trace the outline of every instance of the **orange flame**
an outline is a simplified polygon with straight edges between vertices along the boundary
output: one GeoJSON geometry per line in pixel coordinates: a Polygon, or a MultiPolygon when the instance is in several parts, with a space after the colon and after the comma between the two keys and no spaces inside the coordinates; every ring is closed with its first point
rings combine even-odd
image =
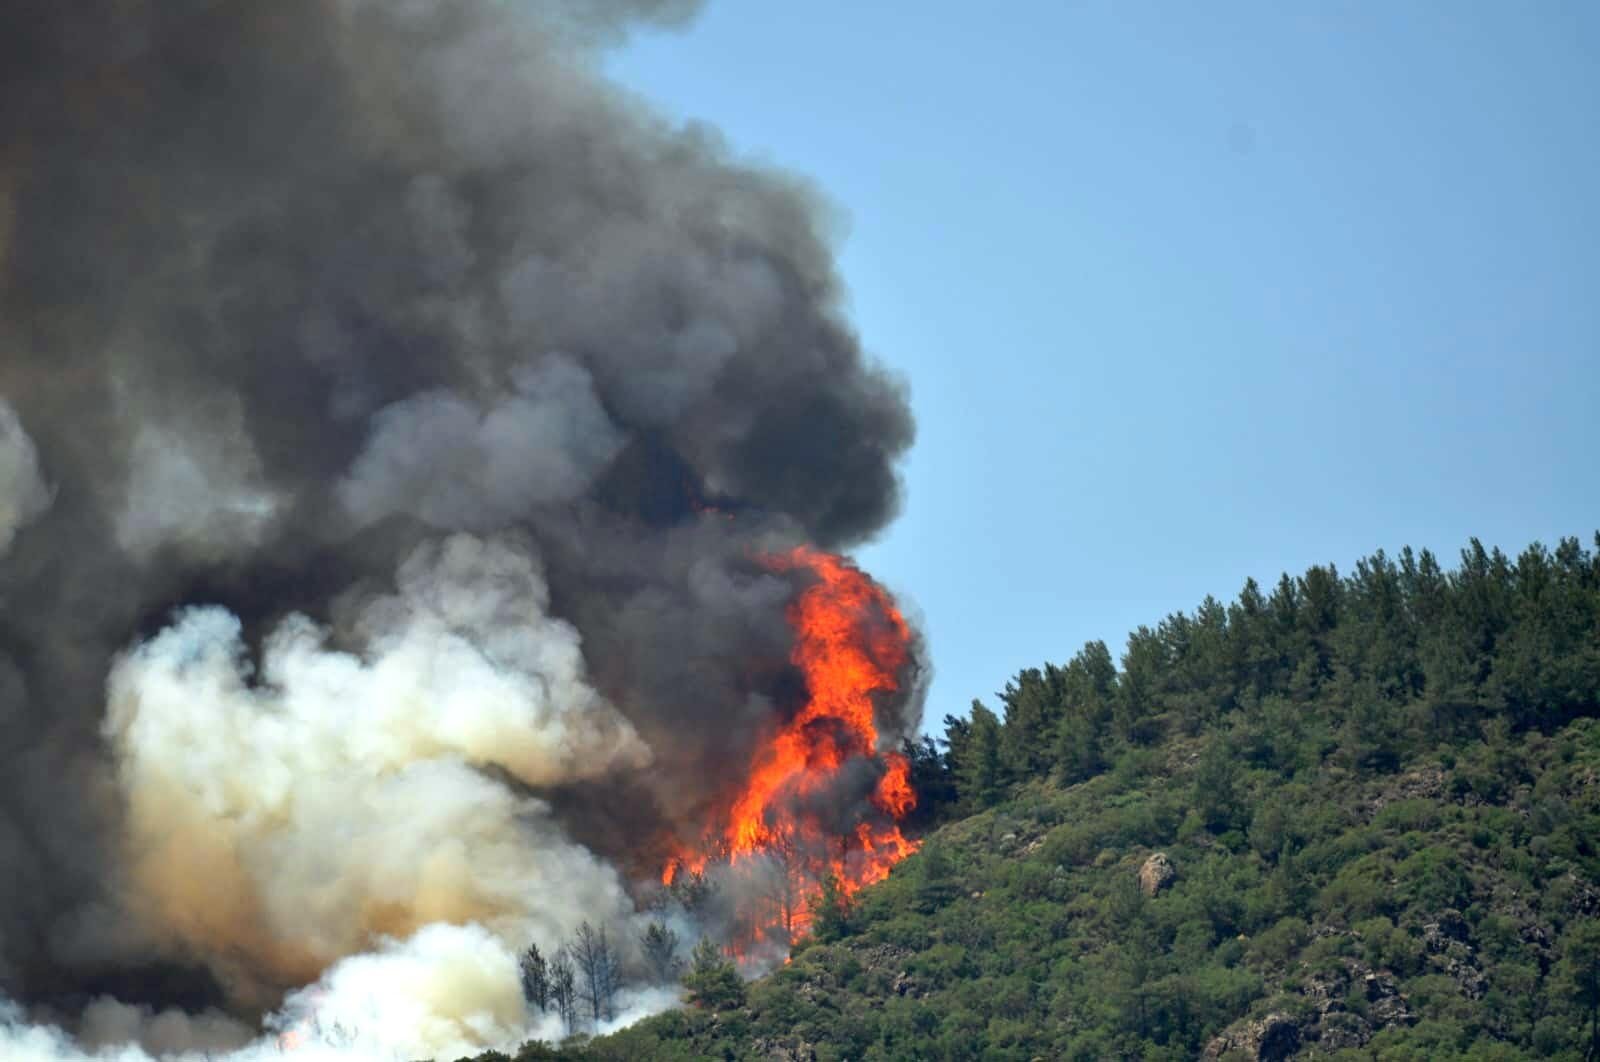
{"type": "MultiPolygon", "coordinates": [[[[763,855],[776,862],[782,880],[771,910],[752,913],[752,937],[766,940],[781,931],[790,942],[806,934],[822,880],[831,873],[845,898],[886,876],[893,865],[917,848],[896,825],[916,804],[906,758],[895,752],[879,753],[874,697],[895,692],[910,657],[911,630],[887,592],[845,559],[804,546],[765,560],[774,571],[808,570],[816,579],[790,606],[786,615],[797,636],[791,659],[804,675],[808,697],[802,709],[756,751],[743,787],[730,800],[725,825],[709,834],[706,847],[734,866],[763,855]],[[848,761],[874,759],[884,766],[869,803],[877,812],[841,834],[838,825],[827,828],[806,800],[827,793],[848,761]]],[[[683,872],[701,873],[708,861],[704,853],[684,853],[668,861],[661,874],[668,886],[683,872]]]]}

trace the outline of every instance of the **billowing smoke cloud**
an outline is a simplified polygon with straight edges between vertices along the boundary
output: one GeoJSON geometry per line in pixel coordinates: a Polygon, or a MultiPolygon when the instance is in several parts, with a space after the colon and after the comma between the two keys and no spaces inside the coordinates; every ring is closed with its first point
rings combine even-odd
{"type": "MultiPolygon", "coordinates": [[[[503,1041],[528,1031],[507,963],[530,940],[552,947],[585,920],[631,933],[634,904],[676,839],[695,837],[760,738],[800,702],[784,610],[803,574],[773,572],[760,557],[800,542],[843,548],[876,533],[898,508],[896,464],[913,437],[903,385],[866,360],[841,312],[837,277],[812,195],[800,181],[734,159],[711,133],[671,126],[598,76],[597,55],[641,22],[673,26],[695,13],[689,0],[279,0],[17,0],[0,13],[0,867],[0,992],[66,1032],[0,1019],[6,1057],[56,1058],[60,1044],[142,1043],[144,1053],[232,1046],[291,990],[319,983],[317,1015],[379,995],[379,1023],[415,1053],[503,1041]]],[[[913,729],[919,705],[911,695],[881,706],[886,741],[913,729]]]]}
{"type": "Polygon", "coordinates": [[[483,411],[449,392],[427,393],[398,402],[376,414],[371,440],[338,490],[354,521],[366,525],[396,513],[405,513],[432,526],[446,528],[501,526],[535,506],[579,498],[621,448],[623,439],[600,405],[587,372],[568,358],[552,356],[538,366],[511,372],[511,392],[483,411]]]}
{"type": "MultiPolygon", "coordinates": [[[[517,983],[517,957],[501,940],[480,927],[437,924],[427,927],[405,941],[387,940],[377,950],[337,962],[317,983],[290,995],[263,1035],[214,1010],[198,1015],[130,1006],[104,996],[86,1006],[72,1031],[51,1024],[27,1022],[20,1009],[0,998],[0,1056],[11,1062],[79,1062],[90,1057],[108,1062],[217,1062],[280,1062],[287,1055],[312,1062],[393,1062],[423,1056],[447,1059],[479,1054],[486,1047],[511,1051],[531,1036],[558,1041],[566,1032],[556,1017],[544,1014],[530,1023],[517,983]]],[[[679,999],[677,991],[649,987],[622,992],[614,1016],[595,1027],[602,1035],[670,1006],[679,999]]]]}
{"type": "Polygon", "coordinates": [[[188,609],[171,627],[119,660],[112,671],[106,726],[128,808],[128,861],[141,920],[205,961],[234,998],[273,1000],[275,986],[304,980],[379,935],[405,935],[433,922],[474,922],[517,936],[533,932],[550,951],[585,919],[617,920],[627,906],[616,873],[562,837],[542,802],[515,792],[478,769],[497,766],[530,786],[548,786],[648,763],[648,752],[627,720],[587,685],[576,630],[544,615],[547,591],[531,559],[513,545],[458,535],[412,556],[399,571],[399,594],[376,598],[355,617],[361,655],[329,650],[326,633],[304,616],[290,616],[265,637],[259,677],[251,673],[238,619],[218,607],[188,609]]]}

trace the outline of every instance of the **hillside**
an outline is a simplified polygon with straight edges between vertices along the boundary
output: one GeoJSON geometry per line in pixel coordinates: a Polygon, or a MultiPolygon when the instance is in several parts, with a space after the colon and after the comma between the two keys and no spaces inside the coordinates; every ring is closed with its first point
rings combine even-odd
{"type": "Polygon", "coordinates": [[[819,911],[816,932],[782,969],[744,989],[694,980],[700,1003],[586,1043],[526,1047],[519,1059],[755,1058],[782,1059],[1286,1058],[1596,1058],[1600,1037],[1600,556],[1567,539],[1553,553],[1535,545],[1513,560],[1473,542],[1450,573],[1426,553],[1364,559],[1349,577],[1318,567],[1263,594],[1252,582],[1226,607],[1213,599],[1133,634],[1119,668],[1096,642],[1065,664],[1023,671],[1000,696],[999,714],[976,702],[968,719],[947,718],[944,741],[912,749],[926,832],[924,847],[850,907],[819,911]]]}

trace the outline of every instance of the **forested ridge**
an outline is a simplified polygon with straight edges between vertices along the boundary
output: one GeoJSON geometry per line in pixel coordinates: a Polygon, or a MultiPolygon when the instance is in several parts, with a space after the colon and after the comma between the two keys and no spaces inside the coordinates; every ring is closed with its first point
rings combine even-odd
{"type": "Polygon", "coordinates": [[[1600,602],[1600,533],[1591,551],[1575,538],[1510,557],[1473,540],[1450,571],[1427,552],[1375,553],[1346,574],[1319,565],[1264,590],[1251,580],[1229,604],[1213,599],[1132,633],[1118,665],[1104,643],[1092,642],[1066,662],[1022,670],[989,705],[944,720],[943,738],[910,745],[923,848],[849,905],[826,893],[812,935],[777,972],[746,987],[706,948],[689,969],[689,1005],[604,1038],[525,1046],[518,1058],[1016,1059],[1183,1058],[1600,1058],[1600,602]]]}

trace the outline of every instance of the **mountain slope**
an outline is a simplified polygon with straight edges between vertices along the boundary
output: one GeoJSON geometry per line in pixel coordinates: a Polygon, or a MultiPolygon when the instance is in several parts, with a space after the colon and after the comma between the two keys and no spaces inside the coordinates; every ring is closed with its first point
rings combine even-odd
{"type": "Polygon", "coordinates": [[[912,749],[931,828],[922,850],[795,950],[791,963],[720,1006],[693,1006],[560,1051],[530,1044],[522,1058],[1018,1059],[1049,1058],[1595,1058],[1600,1036],[1600,558],[1566,539],[1553,554],[1534,546],[1513,561],[1474,542],[1448,574],[1427,554],[1366,559],[1349,578],[1319,567],[1263,596],[1251,583],[1227,608],[1214,601],[1135,633],[1117,670],[1102,645],[1091,645],[1065,666],[1025,670],[1001,695],[1003,717],[976,703],[969,719],[948,719],[943,750],[912,749]]]}

